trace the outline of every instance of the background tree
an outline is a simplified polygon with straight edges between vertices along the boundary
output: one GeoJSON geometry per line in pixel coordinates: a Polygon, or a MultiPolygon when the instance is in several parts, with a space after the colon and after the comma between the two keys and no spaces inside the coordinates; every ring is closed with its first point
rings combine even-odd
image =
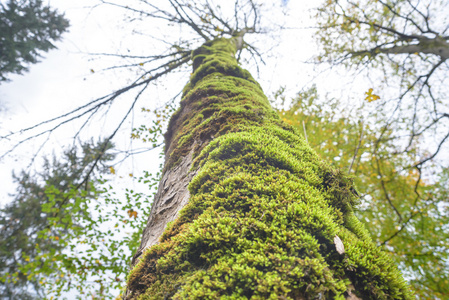
{"type": "Polygon", "coordinates": [[[327,61],[334,64],[343,64],[349,69],[358,71],[365,70],[375,83],[374,89],[383,91],[380,95],[377,110],[382,110],[387,114],[386,123],[382,130],[386,133],[393,129],[397,132],[394,137],[403,142],[403,151],[407,151],[414,147],[421,135],[426,135],[422,139],[429,145],[411,166],[420,172],[425,163],[435,162],[436,157],[449,137],[449,108],[447,104],[448,87],[449,29],[449,6],[447,1],[374,0],[352,1],[341,0],[337,1],[325,1],[316,16],[318,21],[317,39],[322,47],[322,53],[317,57],[318,61],[327,61]]]}
{"type": "Polygon", "coordinates": [[[64,18],[64,14],[60,14],[49,6],[44,5],[42,0],[9,0],[6,4],[0,3],[0,82],[8,80],[8,74],[14,73],[21,74],[29,69],[27,65],[37,63],[43,52],[46,52],[55,47],[53,43],[61,38],[62,33],[66,31],[69,26],[68,20],[64,18]]]}
{"type": "Polygon", "coordinates": [[[0,220],[0,294],[7,299],[31,299],[36,297],[40,298],[44,296],[44,282],[48,281],[52,284],[51,276],[61,277],[58,256],[63,256],[69,241],[63,240],[73,236],[74,232],[86,230],[84,221],[89,211],[86,207],[91,200],[99,196],[94,186],[98,184],[94,181],[98,174],[107,170],[109,162],[115,157],[108,152],[113,148],[111,144],[87,142],[80,145],[80,147],[74,146],[64,151],[61,157],[54,156],[50,159],[45,159],[41,170],[34,174],[28,171],[24,171],[13,177],[18,185],[17,192],[14,196],[14,200],[1,209],[0,220]],[[101,150],[105,152],[98,160],[98,154],[101,150]],[[55,195],[59,195],[59,202],[54,201],[55,195]]]}
{"type": "Polygon", "coordinates": [[[416,161],[418,149],[414,146],[406,153],[399,151],[392,132],[386,132],[382,142],[378,143],[378,128],[385,124],[384,115],[380,113],[371,114],[369,118],[362,120],[363,111],[369,110],[372,103],[365,102],[358,107],[353,104],[356,100],[347,105],[336,99],[320,98],[315,86],[297,95],[290,104],[282,94],[282,88],[276,96],[279,107],[279,114],[284,121],[294,126],[305,135],[311,147],[322,157],[332,162],[334,166],[354,176],[354,182],[361,199],[361,204],[356,214],[370,232],[375,242],[390,252],[421,299],[445,299],[449,294],[447,264],[449,249],[449,232],[444,225],[448,223],[447,174],[449,169],[444,169],[435,181],[424,180],[415,186],[419,173],[407,167],[411,161],[416,161]]]}
{"type": "MultiPolygon", "coordinates": [[[[385,244],[388,249],[400,253],[405,245],[419,243],[412,249],[420,249],[413,253],[403,253],[404,262],[411,270],[410,280],[423,298],[447,297],[447,274],[439,271],[447,268],[445,254],[447,246],[441,244],[441,239],[433,233],[435,228],[444,236],[443,225],[447,199],[440,191],[445,191],[447,167],[444,149],[449,136],[447,94],[449,36],[448,3],[444,1],[410,1],[406,0],[384,1],[326,1],[317,12],[318,28],[316,35],[322,50],[317,59],[335,64],[342,64],[349,70],[368,75],[376,92],[369,90],[366,100],[374,103],[365,106],[365,110],[357,113],[361,116],[376,115],[378,121],[383,122],[383,127],[373,126],[378,132],[367,155],[373,158],[371,173],[381,189],[371,196],[375,201],[381,199],[391,209],[387,224],[396,224],[389,231],[386,227],[376,234],[381,244],[385,244]]],[[[347,158],[342,163],[349,163],[347,158]]],[[[352,125],[359,128],[365,127],[352,125]]]]}
{"type": "MultiPolygon", "coordinates": [[[[121,163],[114,158],[119,151],[103,140],[97,143],[87,142],[78,147],[72,146],[58,160],[54,154],[53,160],[46,160],[42,171],[31,175],[27,172],[15,179],[20,185],[13,201],[3,209],[0,221],[4,243],[0,243],[1,250],[0,261],[5,265],[4,272],[0,274],[0,287],[6,290],[4,294],[14,299],[18,297],[23,298],[61,297],[70,293],[75,293],[83,298],[88,297],[114,299],[124,285],[133,253],[139,244],[143,229],[142,225],[146,220],[150,210],[155,187],[160,177],[159,173],[123,174],[116,173],[114,165],[121,163]],[[126,176],[126,190],[116,183],[120,176],[122,184],[126,176]],[[135,190],[139,185],[146,186],[143,191],[135,190]],[[36,209],[30,210],[33,205],[36,209]],[[33,235],[27,235],[32,231],[33,235]]],[[[131,139],[142,143],[147,146],[142,152],[160,146],[160,140],[163,128],[167,122],[169,114],[173,112],[173,107],[166,106],[155,110],[142,109],[142,114],[154,114],[156,118],[151,125],[145,123],[132,130],[131,139]]]]}

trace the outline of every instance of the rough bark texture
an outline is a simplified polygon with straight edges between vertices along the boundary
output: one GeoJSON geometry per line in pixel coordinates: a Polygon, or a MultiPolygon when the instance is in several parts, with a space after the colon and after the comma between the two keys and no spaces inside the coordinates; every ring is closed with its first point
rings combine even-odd
{"type": "Polygon", "coordinates": [[[239,67],[234,57],[237,45],[235,40],[217,39],[205,44],[192,54],[194,70],[190,82],[185,88],[180,110],[172,117],[166,137],[167,145],[165,172],[142,243],[143,253],[128,278],[128,299],[408,299],[412,299],[411,293],[397,269],[385,253],[373,244],[367,232],[353,214],[353,206],[356,201],[351,180],[322,161],[294,129],[282,122],[270,106],[260,87],[248,72],[239,67]],[[166,230],[159,236],[163,226],[166,230]]]}
{"type": "Polygon", "coordinates": [[[156,244],[163,232],[167,224],[175,220],[181,208],[187,204],[190,195],[187,187],[195,174],[195,172],[191,172],[192,158],[193,150],[187,156],[183,157],[180,163],[175,167],[166,171],[161,179],[152,209],[142,236],[140,247],[134,256],[132,264],[133,266],[144,250],[156,244]]]}

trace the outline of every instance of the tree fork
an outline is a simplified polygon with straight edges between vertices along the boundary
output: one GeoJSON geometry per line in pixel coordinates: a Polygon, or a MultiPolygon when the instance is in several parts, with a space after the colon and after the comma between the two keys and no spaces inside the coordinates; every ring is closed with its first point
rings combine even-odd
{"type": "Polygon", "coordinates": [[[373,244],[366,230],[352,212],[357,199],[350,179],[321,160],[293,128],[283,122],[272,108],[259,85],[246,70],[239,67],[234,55],[241,44],[241,37],[209,41],[192,53],[193,71],[190,81],[185,88],[180,108],[171,119],[166,136],[166,162],[156,198],[138,250],[133,260],[136,264],[129,274],[126,299],[215,299],[223,297],[236,298],[270,299],[412,299],[412,295],[399,272],[388,256],[373,244]]]}

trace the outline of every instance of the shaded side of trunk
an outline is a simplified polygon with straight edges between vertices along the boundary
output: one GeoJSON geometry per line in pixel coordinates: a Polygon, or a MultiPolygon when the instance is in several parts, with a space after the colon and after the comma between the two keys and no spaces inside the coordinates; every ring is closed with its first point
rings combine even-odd
{"type": "Polygon", "coordinates": [[[205,44],[193,53],[194,72],[185,90],[180,109],[171,120],[167,135],[165,175],[171,172],[172,179],[161,182],[159,193],[168,195],[169,203],[179,203],[157,228],[164,228],[163,235],[154,232],[152,222],[168,210],[160,209],[167,201],[156,200],[146,232],[147,236],[153,232],[154,238],[143,237],[141,250],[145,250],[128,278],[128,299],[215,299],[223,297],[237,298],[274,299],[411,299],[410,291],[392,261],[373,244],[367,232],[355,217],[352,208],[356,200],[350,180],[323,162],[299,135],[290,127],[282,122],[269,104],[260,87],[248,72],[239,67],[234,57],[236,49],[235,40],[217,39],[205,44]]]}

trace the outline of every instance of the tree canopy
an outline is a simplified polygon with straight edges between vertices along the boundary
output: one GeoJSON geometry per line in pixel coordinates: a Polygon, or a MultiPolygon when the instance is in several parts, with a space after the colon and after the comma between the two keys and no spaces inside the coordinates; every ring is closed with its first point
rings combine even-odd
{"type": "Polygon", "coordinates": [[[99,173],[104,173],[114,156],[109,153],[112,145],[108,144],[104,151],[108,151],[97,161],[98,152],[104,148],[103,143],[86,142],[79,146],[75,145],[65,151],[58,157],[45,158],[41,169],[35,174],[22,170],[19,175],[14,175],[15,182],[18,184],[17,191],[13,196],[13,200],[0,210],[0,270],[0,289],[2,296],[14,299],[26,299],[45,296],[44,285],[48,281],[55,285],[54,279],[59,277],[64,268],[59,265],[63,262],[67,262],[67,251],[68,245],[74,245],[72,240],[86,230],[87,220],[90,216],[88,204],[99,195],[94,186],[98,185],[95,180],[99,173]]]}
{"type": "Polygon", "coordinates": [[[449,107],[446,100],[449,90],[448,74],[449,42],[449,5],[447,1],[373,0],[351,1],[340,0],[336,1],[327,1],[317,10],[318,29],[315,34],[321,47],[321,52],[317,57],[317,61],[325,61],[335,64],[343,64],[349,69],[365,72],[375,83],[373,88],[383,91],[378,98],[370,98],[371,101],[378,100],[378,110],[383,110],[387,116],[383,131],[395,130],[398,143],[403,143],[403,152],[413,148],[420,136],[424,135],[429,147],[425,149],[411,166],[421,173],[424,164],[431,165],[449,137],[449,107]]]}
{"type": "Polygon", "coordinates": [[[58,41],[69,26],[68,20],[56,10],[44,4],[42,0],[9,0],[6,4],[0,3],[0,82],[7,81],[9,74],[21,74],[29,69],[29,64],[34,64],[38,62],[43,53],[55,48],[54,42],[58,41]]]}
{"type": "Polygon", "coordinates": [[[389,138],[391,131],[386,133],[386,138],[379,143],[377,128],[385,122],[383,114],[373,114],[367,119],[362,119],[362,112],[368,104],[363,104],[358,107],[353,104],[345,105],[342,100],[320,96],[316,88],[313,87],[300,93],[291,102],[282,95],[282,88],[276,95],[279,112],[284,121],[296,127],[307,139],[311,147],[335,166],[353,176],[356,188],[361,198],[361,203],[356,213],[378,245],[390,252],[421,299],[443,298],[449,293],[448,289],[449,275],[446,270],[449,250],[449,232],[444,224],[448,223],[447,209],[449,205],[447,197],[448,192],[447,181],[448,169],[444,169],[435,182],[424,180],[415,185],[419,175],[415,170],[407,168],[410,161],[416,160],[418,149],[412,148],[407,153],[395,154],[399,150],[395,139],[389,138]]]}

